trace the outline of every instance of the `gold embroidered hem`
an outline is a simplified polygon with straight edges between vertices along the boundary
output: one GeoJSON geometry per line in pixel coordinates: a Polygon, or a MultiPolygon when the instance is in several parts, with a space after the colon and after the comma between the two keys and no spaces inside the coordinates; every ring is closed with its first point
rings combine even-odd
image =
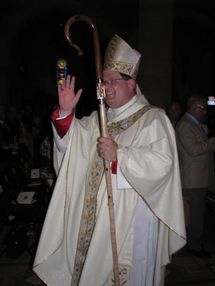
{"type": "Polygon", "coordinates": [[[71,286],[78,285],[79,280],[80,278],[87,252],[90,242],[95,224],[96,214],[97,194],[104,170],[103,165],[103,161],[96,153],[96,158],[95,158],[91,169],[90,176],[88,182],[88,188],[85,194],[84,204],[83,209],[79,234],[75,262],[73,273],[72,277],[71,286]]]}
{"type": "MultiPolygon", "coordinates": [[[[120,285],[123,286],[130,286],[131,284],[130,280],[131,281],[130,277],[131,273],[131,267],[130,267],[126,265],[119,265],[119,271],[120,285]]],[[[108,280],[108,286],[115,286],[114,274],[112,273],[108,280]]]]}

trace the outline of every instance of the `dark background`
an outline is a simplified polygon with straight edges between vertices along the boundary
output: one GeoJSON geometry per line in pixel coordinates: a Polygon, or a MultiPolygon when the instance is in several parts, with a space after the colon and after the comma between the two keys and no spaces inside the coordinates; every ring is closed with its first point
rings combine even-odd
{"type": "MultiPolygon", "coordinates": [[[[51,111],[57,103],[57,59],[62,58],[66,59],[68,66],[68,72],[76,76],[76,88],[84,88],[83,94],[77,108],[77,117],[87,115],[98,106],[96,95],[95,60],[93,49],[92,32],[85,23],[75,23],[71,30],[72,38],[84,49],[84,55],[79,57],[76,51],[69,46],[64,36],[64,25],[70,17],[77,14],[88,15],[96,22],[99,34],[102,58],[107,44],[113,35],[117,34],[123,38],[133,47],[143,54],[138,81],[142,90],[150,103],[163,107],[172,100],[178,100],[184,108],[187,97],[193,93],[201,93],[206,97],[215,95],[215,0],[75,0],[8,0],[0,2],[0,122],[8,107],[14,106],[18,117],[24,119],[21,124],[26,124],[26,128],[33,142],[32,151],[29,156],[30,144],[26,144],[29,150],[8,148],[8,142],[4,143],[0,158],[0,182],[4,188],[1,178],[8,177],[5,188],[6,192],[1,193],[0,208],[0,222],[7,220],[8,216],[14,208],[11,198],[10,190],[15,199],[25,183],[29,181],[29,172],[32,167],[41,167],[42,163],[40,149],[41,143],[47,134],[51,137],[50,118],[51,111]],[[24,180],[19,172],[24,169],[24,180]],[[9,177],[12,173],[14,180],[9,177]],[[18,171],[14,174],[16,167],[18,171]]],[[[36,246],[51,192],[42,192],[44,197],[38,199],[39,206],[35,208],[36,214],[28,215],[25,210],[21,214],[21,222],[35,218],[36,222],[33,252],[36,246]]],[[[214,253],[214,204],[214,196],[212,196],[212,213],[208,212],[208,225],[207,238],[214,253]]],[[[215,107],[210,107],[209,112],[209,119],[211,135],[215,134],[215,107]]],[[[196,273],[196,262],[191,268],[189,259],[189,269],[183,273],[199,277],[196,273]]],[[[172,267],[179,270],[178,278],[183,276],[181,270],[185,267],[177,264],[172,267]]],[[[3,235],[0,231],[0,250],[3,235]]],[[[10,264],[7,273],[11,273],[10,264]]],[[[50,155],[50,164],[53,166],[50,155]]]]}
{"type": "MultiPolygon", "coordinates": [[[[146,14],[149,19],[151,13],[153,18],[153,10],[162,11],[165,21],[165,9],[168,16],[171,12],[171,21],[166,28],[170,30],[169,44],[170,74],[164,78],[171,87],[166,98],[158,92],[152,98],[153,103],[164,106],[172,99],[176,99],[184,103],[189,93],[203,93],[206,97],[215,93],[215,17],[214,0],[129,0],[89,1],[85,0],[79,1],[34,0],[30,1],[21,0],[1,2],[0,17],[1,24],[0,29],[1,40],[0,47],[0,106],[14,105],[19,106],[31,104],[37,114],[45,113],[50,104],[57,102],[56,81],[56,63],[58,58],[65,58],[68,63],[68,72],[77,76],[77,88],[84,87],[84,92],[77,111],[80,116],[88,113],[97,107],[95,91],[95,69],[92,38],[92,33],[85,23],[78,23],[73,26],[72,31],[75,41],[81,45],[85,52],[82,57],[78,57],[76,51],[69,46],[64,37],[64,26],[69,17],[75,14],[84,14],[90,16],[97,24],[100,40],[102,57],[107,43],[113,35],[117,33],[135,47],[143,54],[143,58],[140,76],[146,79],[141,87],[150,101],[150,92],[156,84],[156,80],[150,81],[150,67],[157,78],[160,78],[160,74],[166,74],[165,66],[159,66],[159,73],[156,74],[158,66],[149,55],[146,47],[151,45],[151,49],[158,49],[157,55],[161,58],[159,54],[159,47],[165,39],[165,31],[161,31],[160,41],[150,43],[144,30],[153,37],[154,29],[142,19],[146,14]]],[[[155,33],[159,34],[159,27],[155,33]]],[[[156,17],[153,22],[156,26],[156,17]]]]}

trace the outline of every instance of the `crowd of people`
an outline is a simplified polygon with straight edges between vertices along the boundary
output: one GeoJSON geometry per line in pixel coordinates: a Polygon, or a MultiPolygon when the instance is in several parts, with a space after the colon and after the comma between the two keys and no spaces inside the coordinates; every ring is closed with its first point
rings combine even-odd
{"type": "Polygon", "coordinates": [[[2,252],[7,258],[16,259],[26,251],[33,257],[38,238],[46,210],[50,200],[55,182],[55,174],[53,166],[52,154],[53,154],[52,148],[53,142],[50,120],[43,121],[43,116],[36,116],[37,114],[30,105],[23,105],[20,109],[14,106],[7,108],[1,107],[0,135],[0,187],[1,191],[0,196],[0,210],[1,208],[0,218],[1,228],[7,230],[3,236],[2,241],[5,246],[2,252]],[[31,231],[31,240],[27,235],[31,231]]]}
{"type": "Polygon", "coordinates": [[[52,153],[53,155],[52,146],[53,139],[51,125],[49,120],[43,120],[43,116],[36,115],[31,105],[27,104],[19,108],[11,105],[10,107],[1,106],[0,111],[0,148],[10,150],[11,148],[11,152],[21,149],[25,152],[26,176],[30,175],[30,170],[33,168],[39,168],[41,171],[41,176],[45,179],[49,179],[53,180],[55,178],[55,174],[53,166],[52,153]]]}

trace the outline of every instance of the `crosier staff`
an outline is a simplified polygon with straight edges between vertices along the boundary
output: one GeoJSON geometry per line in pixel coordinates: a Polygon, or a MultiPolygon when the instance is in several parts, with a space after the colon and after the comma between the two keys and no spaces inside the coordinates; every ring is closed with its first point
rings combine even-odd
{"type": "MultiPolygon", "coordinates": [[[[101,133],[102,137],[109,137],[107,129],[107,122],[105,106],[104,102],[105,98],[105,90],[104,86],[102,82],[102,69],[101,58],[100,47],[97,28],[95,24],[92,19],[87,16],[83,15],[75,15],[70,18],[65,25],[64,34],[66,38],[70,45],[78,51],[78,55],[82,55],[83,52],[78,45],[71,41],[70,34],[70,27],[74,22],[81,21],[85,22],[90,25],[93,32],[93,38],[95,59],[96,71],[96,80],[97,98],[99,101],[99,107],[100,121],[101,133]]],[[[110,162],[104,159],[104,166],[106,181],[108,201],[110,224],[111,239],[113,262],[113,269],[115,282],[115,286],[120,286],[119,271],[117,250],[116,235],[115,225],[114,208],[113,198],[111,177],[110,162]]]]}

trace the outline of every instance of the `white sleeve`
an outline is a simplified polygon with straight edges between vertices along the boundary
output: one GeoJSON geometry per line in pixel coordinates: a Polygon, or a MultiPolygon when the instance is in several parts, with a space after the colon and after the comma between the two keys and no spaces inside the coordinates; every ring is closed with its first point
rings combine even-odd
{"type": "Polygon", "coordinates": [[[127,189],[132,188],[122,173],[120,168],[118,164],[117,169],[117,188],[120,189],[127,189]]]}

